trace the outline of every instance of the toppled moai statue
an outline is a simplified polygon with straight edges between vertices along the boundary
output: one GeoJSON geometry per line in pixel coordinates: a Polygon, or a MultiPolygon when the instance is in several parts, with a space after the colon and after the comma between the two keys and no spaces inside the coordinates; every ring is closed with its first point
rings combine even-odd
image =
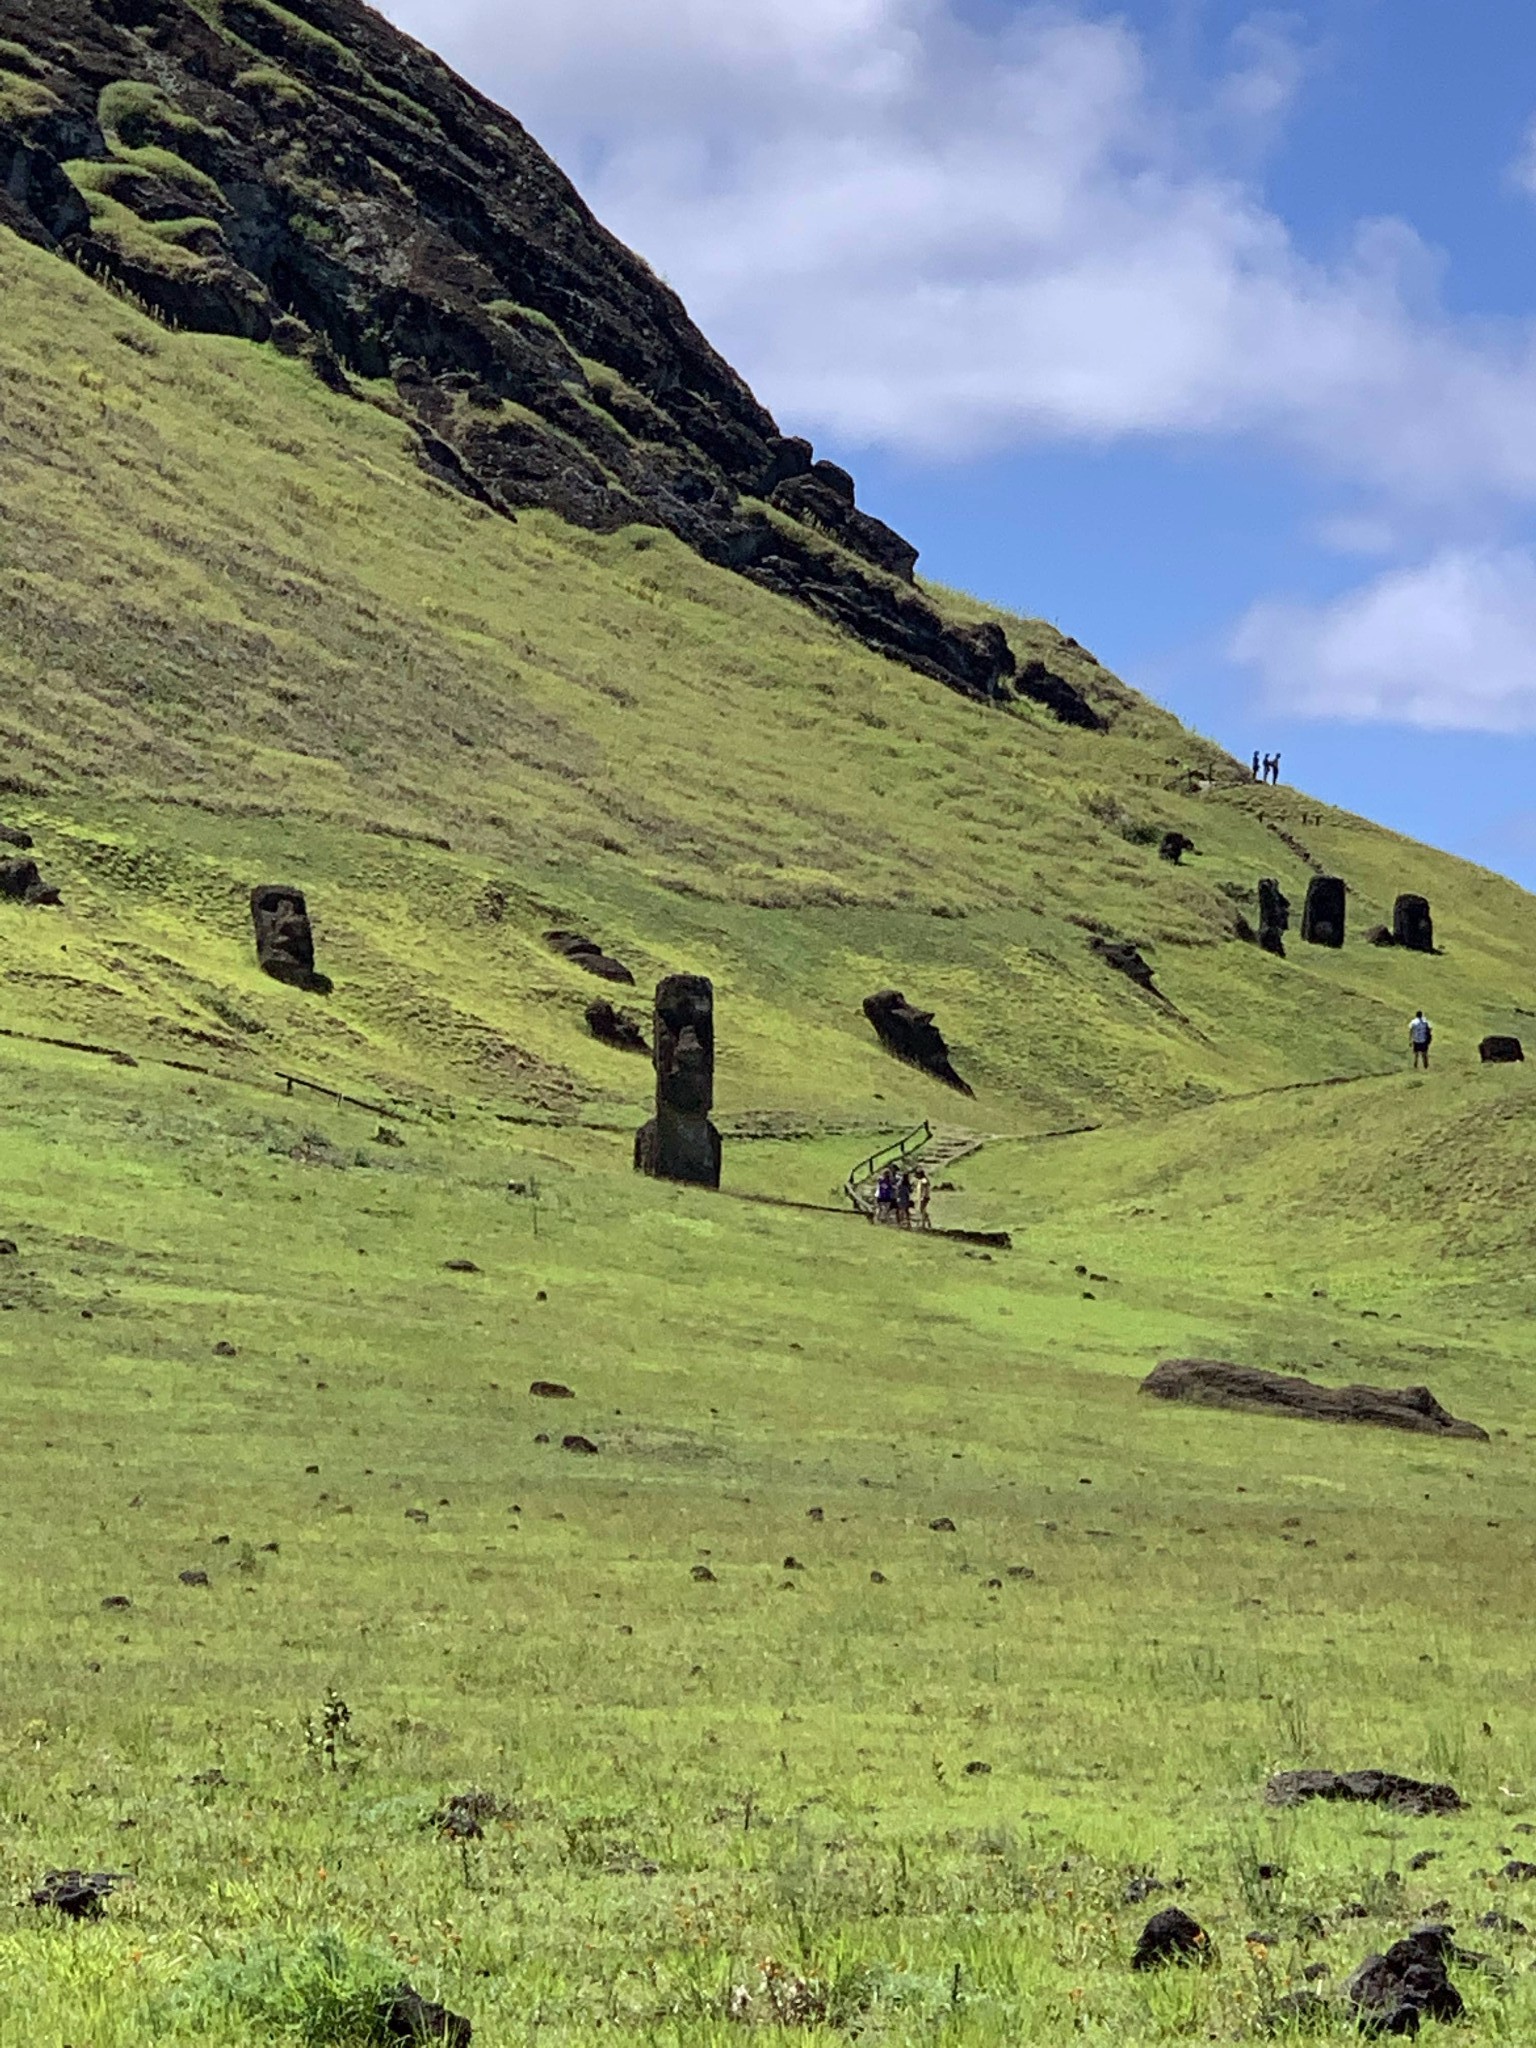
{"type": "Polygon", "coordinates": [[[1290,925],[1290,904],[1274,878],[1261,879],[1258,885],[1259,915],[1258,943],[1262,949],[1277,957],[1285,957],[1284,936],[1290,925]]]}
{"type": "Polygon", "coordinates": [[[1182,833],[1170,830],[1163,835],[1159,849],[1160,857],[1172,864],[1181,864],[1184,854],[1198,851],[1194,841],[1182,833]]]}
{"type": "Polygon", "coordinates": [[[656,1116],[636,1134],[635,1170],[653,1177],[718,1189],[721,1177],[721,1137],[709,1117],[713,1102],[714,1053],[713,988],[707,977],[674,974],[659,983],[656,991],[653,1054],[656,1072],[656,1116]]]}
{"type": "Polygon", "coordinates": [[[605,980],[626,985],[634,985],[635,977],[628,967],[613,957],[606,955],[595,941],[581,934],[563,930],[553,930],[545,934],[546,943],[555,951],[583,970],[605,980]]]}
{"type": "Polygon", "coordinates": [[[1346,928],[1346,885],[1341,878],[1330,876],[1314,876],[1309,885],[1303,915],[1302,940],[1310,944],[1337,949],[1344,945],[1346,928]]]}
{"type": "Polygon", "coordinates": [[[264,886],[252,890],[251,903],[258,962],[263,971],[274,979],[309,992],[329,995],[334,985],[328,977],[316,971],[313,936],[304,895],[299,890],[280,886],[264,886]]]}
{"type": "Polygon", "coordinates": [[[597,998],[586,1007],[585,1016],[590,1033],[594,1038],[616,1050],[645,1054],[649,1053],[650,1049],[639,1021],[604,998],[597,998]]]}
{"type": "Polygon", "coordinates": [[[1078,687],[1050,669],[1040,659],[1032,659],[1016,672],[1013,681],[1014,690],[1018,695],[1042,706],[1063,724],[1086,731],[1101,732],[1108,729],[1108,720],[1097,711],[1078,687]]]}
{"type": "Polygon", "coordinates": [[[1089,950],[1146,992],[1154,995],[1159,993],[1155,986],[1153,969],[1132,941],[1109,939],[1096,933],[1087,941],[1089,950]]]}
{"type": "Polygon", "coordinates": [[[1429,902],[1420,895],[1404,894],[1396,899],[1393,912],[1393,941],[1399,947],[1423,953],[1433,953],[1435,949],[1432,917],[1429,902]]]}
{"type": "Polygon", "coordinates": [[[946,1041],[934,1021],[934,1013],[918,1010],[899,990],[887,989],[867,997],[862,1005],[865,1016],[888,1051],[906,1063],[921,1069],[967,1096],[973,1096],[975,1090],[954,1070],[946,1041]]]}
{"type": "Polygon", "coordinates": [[[1490,1035],[1481,1041],[1479,1047],[1480,1060],[1484,1063],[1523,1063],[1524,1057],[1522,1041],[1517,1037],[1498,1035],[1490,1035]]]}
{"type": "Polygon", "coordinates": [[[42,879],[35,861],[27,858],[0,863],[0,898],[35,906],[53,906],[61,902],[60,891],[42,879]]]}

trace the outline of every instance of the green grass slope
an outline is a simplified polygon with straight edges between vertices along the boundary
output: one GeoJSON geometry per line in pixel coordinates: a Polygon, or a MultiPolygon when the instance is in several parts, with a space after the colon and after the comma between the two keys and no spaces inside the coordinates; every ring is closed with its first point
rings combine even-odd
{"type": "Polygon", "coordinates": [[[55,260],[7,237],[0,245],[0,490],[0,708],[11,819],[36,830],[43,867],[66,893],[63,915],[5,917],[8,1021],[141,1050],[195,1048],[241,1069],[297,1065],[354,1086],[570,1108],[643,1094],[643,1075],[588,1040],[580,1014],[593,984],[541,946],[547,924],[588,926],[647,982],[676,966],[711,972],[720,988],[721,1106],[898,1122],[954,1103],[882,1057],[861,1015],[862,996],[892,983],[939,1013],[987,1128],[1030,1127],[1210,1092],[1376,1068],[1395,1059],[1416,1002],[1462,1043],[1513,1021],[1536,928],[1530,904],[1513,886],[1284,791],[1265,793],[1038,623],[1013,631],[1116,712],[1110,736],[1067,731],[1031,708],[987,712],[880,660],[648,529],[598,539],[535,513],[513,525],[425,480],[389,407],[340,398],[269,349],[167,333],[55,260]],[[1403,959],[1361,945],[1274,962],[1232,935],[1260,874],[1277,874],[1299,908],[1308,870],[1277,831],[1350,880],[1357,936],[1407,887],[1433,898],[1446,957],[1403,959]],[[278,880],[308,889],[335,999],[299,1001],[256,974],[245,899],[252,883],[278,880]],[[1150,1000],[1088,953],[1090,928],[1144,942],[1169,1003],[1150,1000]],[[1172,827],[1202,850],[1178,871],[1133,835],[1172,827]],[[1192,766],[1215,776],[1209,794],[1188,794],[1192,766]]]}
{"type": "Polygon", "coordinates": [[[8,1565],[0,1723],[0,2048],[367,2042],[380,1989],[407,1976],[508,2048],[714,2048],[752,2037],[986,2048],[1257,2038],[1281,1995],[1311,1983],[1342,2040],[1347,1972],[1425,1915],[1453,1920],[1487,1965],[1462,1971],[1469,2048],[1528,2040],[1536,2017],[1522,1881],[1536,1810],[1528,1661],[1532,1083],[1474,1061],[1477,1036],[1521,1025],[1534,907],[1513,886],[1286,791],[1265,793],[1038,623],[1009,629],[1116,712],[1109,736],[1067,732],[1028,709],[986,712],[877,659],[649,531],[597,539],[535,514],[512,526],[425,482],[387,405],[342,400],[272,352],[167,333],[54,261],[0,236],[0,819],[31,828],[62,909],[0,908],[0,1338],[0,1522],[8,1565]],[[553,923],[583,924],[637,970],[704,969],[717,979],[725,1194],[653,1185],[627,1170],[648,1073],[585,1035],[591,981],[542,946],[553,923]],[[1168,1408],[1136,1390],[1160,1356],[1229,1356],[1333,1381],[1420,1382],[1491,1433],[1481,1444],[1168,1408]],[[941,1224],[1008,1226],[1010,1253],[765,1202],[822,1201],[878,1137],[930,1113],[986,1135],[935,1196],[941,1224]],[[1276,873],[1298,906],[1308,870],[1288,839],[1352,883],[1350,947],[1273,961],[1230,935],[1239,892],[1276,873]],[[1449,1819],[1263,1806],[1269,1770],[1382,1765],[1455,1783],[1469,1805],[1449,1819]],[[246,892],[269,879],[307,888],[333,997],[300,997],[255,971],[246,892]],[[963,1103],[879,1052],[858,1002],[890,981],[937,1009],[978,1099],[963,1103]],[[1176,1898],[1210,1930],[1213,1967],[1149,1978],[1128,1969],[1141,1922],[1176,1898]],[[47,1868],[123,1871],[104,1921],[74,1928],[24,1902],[47,1868]],[[1444,953],[1416,960],[1359,941],[1404,887],[1432,897],[1444,953]],[[1144,941],[1170,1005],[1152,1003],[1088,954],[1092,926],[1144,941]],[[481,1839],[454,1841],[432,1817],[473,1786],[491,1796],[481,1839]],[[1403,1020],[1422,1001],[1438,1024],[1434,1072],[1406,1074],[1403,1020]],[[283,1069],[396,1106],[397,1119],[282,1088],[283,1069]],[[1202,853],[1173,871],[1140,833],[1185,829],[1202,853]]]}

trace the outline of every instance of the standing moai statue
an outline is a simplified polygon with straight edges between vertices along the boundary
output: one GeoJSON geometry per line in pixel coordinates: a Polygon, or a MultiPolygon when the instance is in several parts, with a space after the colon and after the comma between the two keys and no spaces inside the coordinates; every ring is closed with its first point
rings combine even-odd
{"type": "Polygon", "coordinates": [[[1396,899],[1393,912],[1393,940],[1397,946],[1424,953],[1434,953],[1433,924],[1429,902],[1420,895],[1404,894],[1396,899]]]}
{"type": "Polygon", "coordinates": [[[635,1169],[649,1176],[713,1188],[720,1187],[722,1140],[709,1115],[713,1105],[714,1054],[713,987],[707,977],[675,974],[658,983],[655,1000],[653,1054],[656,1076],[656,1116],[636,1134],[635,1169]]]}
{"type": "Polygon", "coordinates": [[[1275,879],[1262,879],[1258,885],[1259,913],[1258,941],[1262,949],[1278,957],[1285,957],[1284,936],[1290,924],[1290,905],[1275,879]]]}
{"type": "Polygon", "coordinates": [[[1338,949],[1344,945],[1346,926],[1346,885],[1341,878],[1330,876],[1315,876],[1310,883],[1303,912],[1302,937],[1306,943],[1338,949]]]}
{"type": "Polygon", "coordinates": [[[316,972],[314,943],[305,897],[299,890],[280,886],[264,886],[252,890],[251,905],[258,962],[263,971],[279,981],[314,993],[329,994],[334,986],[327,976],[316,972]]]}

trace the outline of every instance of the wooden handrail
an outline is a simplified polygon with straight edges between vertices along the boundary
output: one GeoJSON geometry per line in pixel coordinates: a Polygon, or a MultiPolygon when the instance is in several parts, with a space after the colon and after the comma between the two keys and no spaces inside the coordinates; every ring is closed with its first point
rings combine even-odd
{"type": "Polygon", "coordinates": [[[860,1184],[875,1176],[882,1166],[907,1156],[931,1143],[934,1135],[931,1122],[925,1119],[923,1123],[900,1139],[873,1153],[850,1172],[844,1184],[844,1191],[853,1206],[863,1214],[865,1206],[858,1200],[857,1189],[860,1184]]]}

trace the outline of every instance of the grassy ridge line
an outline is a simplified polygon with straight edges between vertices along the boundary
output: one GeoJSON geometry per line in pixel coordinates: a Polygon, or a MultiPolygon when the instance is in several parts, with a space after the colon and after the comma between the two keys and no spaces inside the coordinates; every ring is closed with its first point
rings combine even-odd
{"type": "MultiPolygon", "coordinates": [[[[1137,698],[1107,738],[1065,731],[1030,710],[990,714],[877,659],[657,533],[587,536],[539,514],[511,526],[428,484],[388,410],[339,399],[271,351],[164,332],[53,259],[4,237],[0,478],[13,513],[0,544],[6,773],[40,794],[5,797],[67,890],[64,918],[6,917],[6,1022],[174,1052],[212,1035],[229,1062],[314,1069],[357,1092],[469,1094],[554,1108],[640,1097],[644,1078],[586,1039],[580,1013],[595,986],[543,952],[537,933],[553,921],[587,924],[648,980],[680,964],[714,973],[721,991],[723,1109],[793,1108],[879,1127],[955,1110],[949,1098],[880,1056],[858,1011],[863,995],[890,981],[935,1007],[996,1128],[1062,1123],[1206,1093],[1374,1068],[1418,1000],[1461,1042],[1518,1022],[1532,911],[1514,886],[1331,811],[1315,829],[1292,792],[1184,794],[1185,770],[1214,752],[1137,698]],[[1277,872],[1299,907],[1306,871],[1266,818],[1351,878],[1357,931],[1407,886],[1431,895],[1449,952],[1431,964],[1363,951],[1272,963],[1228,937],[1237,892],[1277,872]],[[339,996],[325,1008],[265,985],[250,962],[245,893],[266,878],[306,884],[339,996]],[[1145,941],[1185,1026],[1091,959],[1077,917],[1145,941]],[[1177,871],[1115,829],[1116,807],[1128,825],[1185,829],[1203,854],[1177,871]],[[449,838],[452,853],[368,834],[368,823],[449,838]]],[[[1010,622],[1017,643],[1090,684],[1097,671],[1039,622],[1010,622]]]]}

